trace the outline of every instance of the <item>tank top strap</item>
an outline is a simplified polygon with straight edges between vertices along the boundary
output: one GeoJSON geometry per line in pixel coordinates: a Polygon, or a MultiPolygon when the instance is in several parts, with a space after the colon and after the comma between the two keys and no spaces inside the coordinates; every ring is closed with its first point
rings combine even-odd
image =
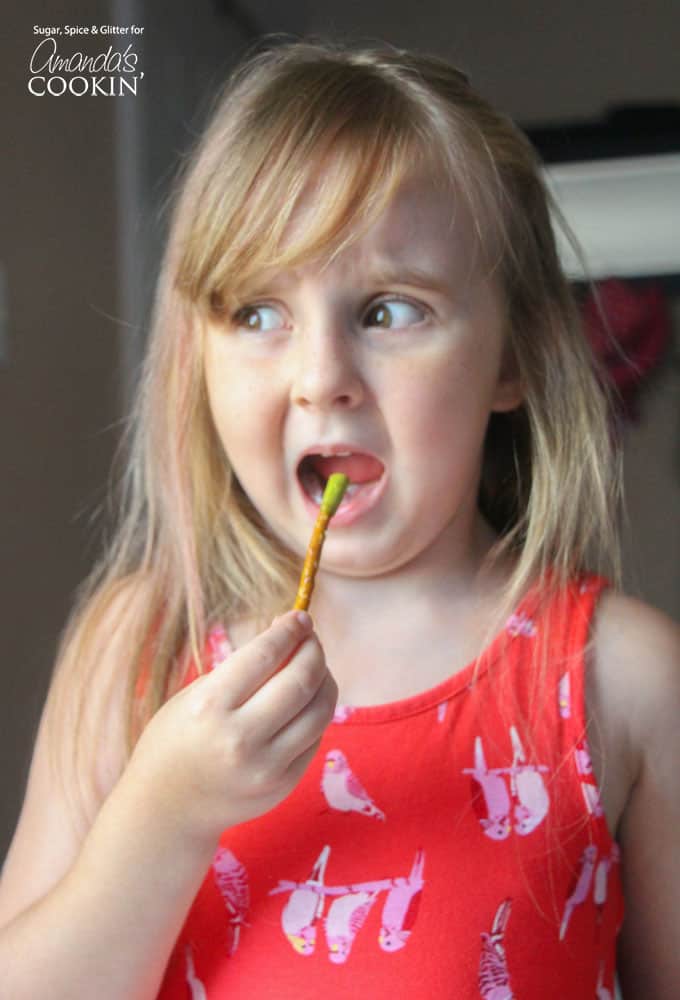
{"type": "Polygon", "coordinates": [[[556,586],[549,576],[532,587],[506,623],[501,660],[504,664],[503,682],[513,690],[530,716],[540,713],[547,720],[553,717],[555,707],[559,710],[559,717],[564,720],[574,720],[574,725],[582,723],[585,716],[582,708],[586,659],[593,619],[599,596],[608,585],[606,578],[593,575],[583,575],[562,586],[556,586]],[[557,699],[552,696],[557,686],[557,699]]]}
{"type": "Polygon", "coordinates": [[[527,721],[536,757],[551,775],[556,795],[573,802],[573,815],[587,823],[592,842],[613,858],[616,853],[600,801],[600,793],[592,765],[587,729],[586,681],[594,617],[601,594],[610,585],[607,579],[594,575],[585,575],[556,590],[549,588],[544,599],[539,599],[535,617],[534,648],[515,642],[513,672],[523,717],[527,721]]]}
{"type": "Polygon", "coordinates": [[[567,739],[577,744],[585,738],[586,722],[585,686],[594,617],[600,597],[610,584],[606,578],[590,574],[579,577],[552,597],[546,615],[546,623],[550,636],[550,648],[551,680],[556,686],[556,709],[567,739]]]}

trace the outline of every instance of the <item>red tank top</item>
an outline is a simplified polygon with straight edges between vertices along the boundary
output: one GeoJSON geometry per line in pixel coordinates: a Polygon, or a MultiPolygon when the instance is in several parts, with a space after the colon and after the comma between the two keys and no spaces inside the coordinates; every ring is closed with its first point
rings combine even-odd
{"type": "MultiPolygon", "coordinates": [[[[170,959],[159,996],[165,1000],[272,1000],[344,998],[525,1000],[603,998],[614,996],[615,939],[624,914],[618,848],[607,829],[589,759],[584,711],[584,652],[593,610],[605,581],[590,577],[575,583],[547,605],[531,592],[480,659],[433,689],[394,703],[364,708],[339,707],[315,759],[295,791],[269,814],[225,832],[170,959]],[[551,652],[540,684],[536,685],[531,654],[549,624],[551,652]]],[[[217,662],[231,652],[226,634],[215,631],[208,640],[206,656],[217,662]]]]}

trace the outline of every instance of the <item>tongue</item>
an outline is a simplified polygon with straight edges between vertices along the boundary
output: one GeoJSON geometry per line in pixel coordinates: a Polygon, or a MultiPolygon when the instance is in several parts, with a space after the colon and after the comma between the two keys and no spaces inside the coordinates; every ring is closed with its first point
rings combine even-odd
{"type": "Polygon", "coordinates": [[[348,476],[350,483],[364,483],[379,479],[383,471],[383,464],[376,459],[364,454],[357,453],[349,456],[333,456],[327,457],[313,456],[313,466],[316,472],[326,480],[334,473],[343,473],[348,476]]]}

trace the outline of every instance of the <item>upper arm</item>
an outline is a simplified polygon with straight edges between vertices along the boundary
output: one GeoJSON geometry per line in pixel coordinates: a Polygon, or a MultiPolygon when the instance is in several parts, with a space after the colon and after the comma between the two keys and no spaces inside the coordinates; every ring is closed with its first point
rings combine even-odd
{"type": "Polygon", "coordinates": [[[96,812],[122,770],[125,756],[124,713],[127,679],[121,667],[121,640],[116,638],[115,623],[120,614],[122,596],[113,600],[97,627],[95,646],[102,650],[87,677],[83,678],[66,656],[50,689],[36,739],[25,796],[18,822],[0,877],[0,927],[43,896],[61,880],[76,859],[96,812]],[[90,759],[92,770],[87,773],[78,770],[73,752],[77,725],[86,749],[92,748],[90,759]],[[83,715],[77,715],[75,699],[68,697],[70,686],[86,684],[83,715]],[[85,810],[80,792],[85,785],[90,789],[89,808],[85,810]],[[60,700],[60,712],[54,713],[58,685],[67,696],[60,700]]]}
{"type": "Polygon", "coordinates": [[[618,829],[622,855],[626,913],[619,946],[619,971],[624,997],[646,997],[653,1000],[680,995],[680,950],[677,945],[680,926],[680,630],[669,618],[640,602],[617,595],[606,605],[596,635],[596,654],[605,683],[601,700],[603,718],[607,712],[607,690],[617,718],[613,725],[625,733],[625,748],[633,764],[631,781],[618,829]]]}

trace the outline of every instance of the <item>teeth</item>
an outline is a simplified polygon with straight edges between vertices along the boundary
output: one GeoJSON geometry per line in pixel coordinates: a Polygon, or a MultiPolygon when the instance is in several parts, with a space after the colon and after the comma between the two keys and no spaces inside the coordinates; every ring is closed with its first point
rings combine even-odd
{"type": "MultiPolygon", "coordinates": [[[[323,490],[319,484],[310,489],[308,485],[307,490],[308,494],[315,503],[320,506],[323,498],[323,490]]],[[[344,497],[348,499],[355,495],[360,490],[360,484],[350,484],[346,489],[344,497]]]]}
{"type": "MultiPolygon", "coordinates": [[[[316,488],[310,495],[313,501],[320,506],[323,498],[323,490],[320,488],[316,488]]],[[[344,498],[350,498],[358,492],[360,488],[360,484],[350,484],[345,491],[344,498]]]]}
{"type": "Polygon", "coordinates": [[[326,452],[321,452],[321,457],[350,457],[353,453],[349,451],[339,452],[334,452],[328,451],[326,452]]]}

